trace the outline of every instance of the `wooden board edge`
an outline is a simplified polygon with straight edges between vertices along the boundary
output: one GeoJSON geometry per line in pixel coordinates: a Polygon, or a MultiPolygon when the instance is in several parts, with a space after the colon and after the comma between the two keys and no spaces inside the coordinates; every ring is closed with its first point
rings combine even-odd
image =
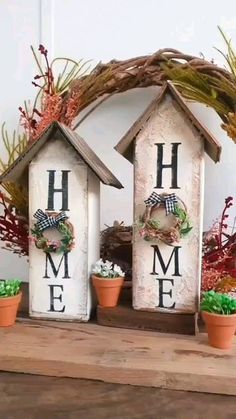
{"type": "Polygon", "coordinates": [[[218,376],[213,376],[210,374],[192,374],[181,372],[176,372],[157,370],[148,371],[144,369],[130,369],[97,364],[92,365],[53,360],[47,360],[19,357],[5,357],[0,359],[0,371],[4,371],[37,375],[58,377],[87,379],[111,383],[131,385],[137,386],[152,387],[174,390],[178,390],[198,392],[219,394],[236,395],[236,381],[234,377],[218,376]]]}
{"type": "Polygon", "coordinates": [[[191,335],[196,335],[196,314],[194,313],[179,314],[171,313],[149,312],[135,310],[127,306],[120,305],[113,308],[106,308],[99,306],[97,308],[97,322],[99,325],[106,326],[130,329],[155,331],[162,333],[167,333],[191,335]]]}

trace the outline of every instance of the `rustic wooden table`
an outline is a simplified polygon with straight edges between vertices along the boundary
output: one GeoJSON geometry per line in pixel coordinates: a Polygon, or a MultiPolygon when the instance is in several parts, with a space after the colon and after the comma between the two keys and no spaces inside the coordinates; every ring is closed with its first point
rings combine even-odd
{"type": "Polygon", "coordinates": [[[13,327],[0,329],[0,370],[11,372],[20,372],[52,376],[91,379],[114,383],[182,390],[236,395],[236,345],[229,351],[211,348],[207,343],[207,336],[203,333],[196,336],[173,335],[154,332],[132,330],[106,327],[90,323],[86,324],[78,323],[56,322],[23,319],[13,327]]]}
{"type": "Polygon", "coordinates": [[[229,396],[197,393],[142,387],[104,383],[98,381],[64,378],[46,377],[22,374],[6,373],[0,373],[0,419],[7,419],[135,419],[190,419],[232,419],[236,417],[236,396],[229,396]]]}

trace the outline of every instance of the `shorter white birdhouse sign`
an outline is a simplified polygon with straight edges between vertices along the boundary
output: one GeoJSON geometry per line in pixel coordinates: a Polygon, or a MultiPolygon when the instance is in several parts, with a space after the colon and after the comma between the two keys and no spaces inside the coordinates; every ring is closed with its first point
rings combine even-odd
{"type": "Polygon", "coordinates": [[[30,231],[29,266],[29,278],[30,316],[40,318],[88,321],[92,307],[92,298],[90,286],[90,274],[92,265],[99,257],[100,219],[100,181],[118,188],[123,187],[119,182],[97,157],[80,136],[61,124],[55,122],[47,130],[21,157],[5,176],[5,179],[11,179],[17,171],[19,178],[23,177],[24,170],[28,170],[29,188],[29,211],[30,231]]]}
{"type": "Polygon", "coordinates": [[[133,307],[138,310],[180,313],[192,313],[197,312],[200,289],[201,265],[201,250],[203,207],[204,159],[204,148],[215,162],[219,159],[220,147],[217,142],[194,116],[187,107],[181,96],[172,85],[167,84],[154,101],[115,148],[134,164],[134,232],[133,255],[133,307]]]}

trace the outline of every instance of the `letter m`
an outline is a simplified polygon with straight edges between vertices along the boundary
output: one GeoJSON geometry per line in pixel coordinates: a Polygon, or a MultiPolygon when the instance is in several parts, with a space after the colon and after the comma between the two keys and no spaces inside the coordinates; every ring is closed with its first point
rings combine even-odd
{"type": "Polygon", "coordinates": [[[46,253],[45,275],[44,278],[50,278],[50,276],[48,274],[48,265],[50,264],[54,277],[58,278],[56,277],[58,276],[61,266],[62,268],[62,261],[64,261],[64,276],[61,278],[70,278],[68,270],[68,253],[64,253],[61,258],[57,268],[55,266],[52,257],[50,253],[46,253]]]}
{"type": "Polygon", "coordinates": [[[172,260],[173,258],[174,266],[174,271],[173,276],[182,276],[179,272],[179,249],[182,247],[178,246],[174,247],[169,259],[167,263],[164,262],[162,255],[158,246],[159,245],[152,245],[151,248],[152,246],[154,250],[153,261],[153,271],[150,273],[153,275],[158,275],[158,273],[156,267],[156,263],[160,262],[159,263],[161,268],[164,275],[166,274],[170,266],[172,260]]]}

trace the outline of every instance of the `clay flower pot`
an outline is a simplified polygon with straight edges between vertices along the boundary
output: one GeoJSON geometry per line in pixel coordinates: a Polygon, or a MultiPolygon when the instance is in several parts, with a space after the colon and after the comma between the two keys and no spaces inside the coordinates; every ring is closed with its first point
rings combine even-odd
{"type": "Polygon", "coordinates": [[[95,275],[92,275],[92,279],[93,285],[95,288],[96,293],[98,300],[100,306],[105,307],[114,307],[117,305],[119,297],[124,280],[124,278],[122,277],[113,278],[109,279],[104,279],[95,275]]]}
{"type": "Polygon", "coordinates": [[[18,307],[21,300],[22,295],[21,291],[20,293],[14,296],[8,297],[1,297],[0,300],[0,327],[4,327],[11,326],[15,323],[18,307]]]}
{"type": "Polygon", "coordinates": [[[236,314],[226,315],[217,314],[204,311],[202,311],[202,317],[206,325],[207,332],[210,345],[216,348],[223,349],[230,349],[232,345],[233,340],[236,328],[236,314]]]}

